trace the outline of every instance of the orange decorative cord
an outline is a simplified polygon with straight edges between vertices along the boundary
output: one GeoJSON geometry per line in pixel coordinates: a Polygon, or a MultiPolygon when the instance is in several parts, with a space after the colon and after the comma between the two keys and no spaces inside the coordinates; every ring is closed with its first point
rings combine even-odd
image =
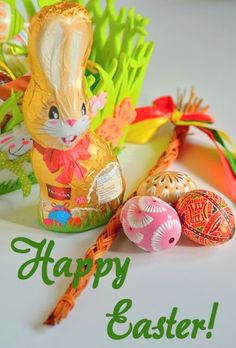
{"type": "MultiPolygon", "coordinates": [[[[75,303],[76,299],[86,287],[90,279],[95,272],[97,267],[97,260],[103,257],[110,248],[117,235],[122,227],[120,220],[120,215],[121,209],[125,202],[118,209],[116,213],[101,233],[94,244],[88,250],[85,255],[85,259],[90,258],[93,262],[93,267],[90,273],[81,278],[80,279],[77,288],[73,288],[72,284],[70,284],[64,295],[58,303],[53,311],[44,323],[47,325],[54,325],[59,324],[62,319],[66,318],[75,303]]],[[[166,150],[162,155],[155,166],[149,171],[148,176],[166,170],[177,158],[179,154],[181,146],[188,132],[188,127],[177,126],[174,131],[166,150]]],[[[192,91],[189,99],[186,105],[183,106],[187,110],[189,109],[200,110],[201,101],[195,98],[194,91],[192,91]]],[[[180,94],[179,99],[179,105],[177,104],[180,111],[182,109],[183,98],[180,94]]],[[[135,191],[128,199],[136,195],[135,191]]]]}

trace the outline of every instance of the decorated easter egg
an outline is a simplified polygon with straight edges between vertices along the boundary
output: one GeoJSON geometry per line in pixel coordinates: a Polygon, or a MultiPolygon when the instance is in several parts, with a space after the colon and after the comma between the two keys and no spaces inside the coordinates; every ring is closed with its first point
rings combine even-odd
{"type": "Polygon", "coordinates": [[[235,224],[233,214],[227,203],[218,195],[212,192],[204,190],[195,190],[190,192],[189,192],[178,201],[176,205],[176,209],[179,215],[182,225],[182,229],[185,235],[195,242],[201,245],[215,245],[225,243],[233,237],[235,230],[235,224]]]}
{"type": "Polygon", "coordinates": [[[15,7],[14,2],[15,1],[10,0],[6,0],[4,1],[0,1],[0,16],[1,20],[0,27],[0,43],[2,43],[13,38],[16,35],[23,29],[24,24],[24,20],[22,16],[15,7]]]}
{"type": "Polygon", "coordinates": [[[130,240],[139,247],[146,251],[154,251],[167,249],[174,246],[179,240],[181,233],[181,223],[175,210],[165,202],[153,196],[136,196],[127,201],[121,211],[121,222],[125,233],[130,240]]]}
{"type": "Polygon", "coordinates": [[[196,185],[190,177],[186,174],[174,171],[165,171],[167,172],[162,172],[155,175],[149,177],[141,183],[138,189],[137,194],[140,196],[146,195],[155,196],[170,204],[174,204],[182,195],[192,190],[196,189],[196,185]]]}

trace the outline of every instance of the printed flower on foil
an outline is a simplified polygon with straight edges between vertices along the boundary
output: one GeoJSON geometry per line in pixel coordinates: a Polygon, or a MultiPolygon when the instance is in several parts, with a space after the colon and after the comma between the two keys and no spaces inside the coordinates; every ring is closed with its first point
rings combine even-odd
{"type": "Polygon", "coordinates": [[[153,222],[153,217],[152,217],[145,212],[141,210],[139,206],[135,204],[131,204],[128,210],[127,214],[127,218],[128,222],[132,228],[142,228],[147,226],[153,222]]]}

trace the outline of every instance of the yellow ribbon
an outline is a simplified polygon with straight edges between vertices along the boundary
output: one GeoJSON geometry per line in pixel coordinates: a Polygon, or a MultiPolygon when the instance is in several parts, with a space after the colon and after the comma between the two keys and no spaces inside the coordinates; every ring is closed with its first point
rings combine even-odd
{"type": "Polygon", "coordinates": [[[164,117],[163,117],[147,120],[132,124],[130,127],[127,138],[127,141],[131,143],[145,144],[146,143],[151,139],[159,128],[170,121],[168,119],[164,117]]]}
{"type": "Polygon", "coordinates": [[[13,80],[17,79],[16,78],[14,74],[13,73],[4,62],[0,61],[0,67],[4,69],[12,79],[13,80]]]}

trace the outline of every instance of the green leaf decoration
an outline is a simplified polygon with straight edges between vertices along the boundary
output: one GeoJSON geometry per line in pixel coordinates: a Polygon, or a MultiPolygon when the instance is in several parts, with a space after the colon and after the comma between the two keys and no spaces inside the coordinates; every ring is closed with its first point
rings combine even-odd
{"type": "Polygon", "coordinates": [[[19,105],[18,104],[21,97],[22,99],[23,93],[24,92],[18,92],[16,93],[12,92],[11,97],[6,100],[0,107],[0,124],[4,119],[7,113],[12,113],[12,117],[2,131],[3,133],[12,130],[15,126],[23,121],[23,115],[19,105]]]}
{"type": "Polygon", "coordinates": [[[40,8],[47,6],[52,5],[58,2],[60,1],[54,0],[49,1],[51,0],[38,0],[38,4],[40,8]]]}
{"type": "Polygon", "coordinates": [[[23,4],[29,19],[36,13],[36,10],[34,4],[32,0],[22,0],[22,2],[23,4]]]}

